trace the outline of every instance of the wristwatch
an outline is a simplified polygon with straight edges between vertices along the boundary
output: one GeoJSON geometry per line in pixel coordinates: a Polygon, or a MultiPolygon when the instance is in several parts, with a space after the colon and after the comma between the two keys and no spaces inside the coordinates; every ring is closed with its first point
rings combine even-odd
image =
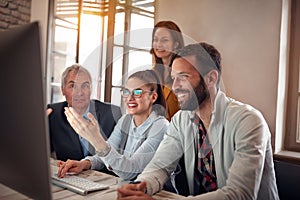
{"type": "Polygon", "coordinates": [[[97,149],[96,153],[98,156],[103,157],[104,157],[110,152],[111,148],[109,144],[110,143],[106,143],[107,145],[103,150],[99,150],[99,152],[97,149]]]}

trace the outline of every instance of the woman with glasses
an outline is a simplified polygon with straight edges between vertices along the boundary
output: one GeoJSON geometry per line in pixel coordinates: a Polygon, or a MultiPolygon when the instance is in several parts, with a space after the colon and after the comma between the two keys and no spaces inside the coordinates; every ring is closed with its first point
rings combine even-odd
{"type": "Polygon", "coordinates": [[[96,155],[88,157],[80,161],[70,160],[65,162],[59,161],[58,164],[59,168],[58,173],[58,177],[63,177],[68,172],[73,172],[78,173],[86,169],[94,169],[99,170],[106,166],[106,167],[124,180],[131,180],[141,173],[145,167],[151,160],[167,129],[169,123],[165,117],[165,102],[159,80],[154,71],[150,70],[135,72],[128,79],[125,86],[121,91],[122,97],[127,110],[127,114],[123,115],[116,125],[111,135],[107,141],[99,133],[101,131],[95,118],[91,114],[87,114],[90,121],[84,119],[72,108],[65,108],[65,113],[69,122],[76,132],[90,142],[96,150],[96,155]]]}

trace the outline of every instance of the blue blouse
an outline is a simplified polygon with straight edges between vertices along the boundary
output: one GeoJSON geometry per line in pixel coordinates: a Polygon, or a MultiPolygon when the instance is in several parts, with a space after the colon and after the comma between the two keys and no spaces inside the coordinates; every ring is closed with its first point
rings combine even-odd
{"type": "Polygon", "coordinates": [[[91,169],[95,169],[98,170],[104,167],[104,165],[124,180],[129,180],[135,177],[143,171],[146,166],[150,161],[154,155],[164,135],[167,130],[169,123],[165,117],[157,115],[153,110],[148,118],[139,126],[135,126],[134,122],[132,117],[126,145],[123,155],[118,152],[117,150],[119,147],[121,140],[121,130],[125,115],[120,118],[107,142],[110,144],[111,148],[110,152],[104,157],[101,157],[97,155],[91,156],[84,158],[91,161],[91,169]],[[148,132],[147,130],[150,128],[148,132]]]}

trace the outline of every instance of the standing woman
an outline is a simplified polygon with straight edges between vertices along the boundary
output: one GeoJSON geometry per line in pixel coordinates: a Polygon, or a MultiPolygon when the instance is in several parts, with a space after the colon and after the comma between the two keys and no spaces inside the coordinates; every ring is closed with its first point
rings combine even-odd
{"type": "Polygon", "coordinates": [[[86,120],[82,117],[72,108],[65,108],[65,113],[69,122],[76,132],[90,142],[96,150],[96,155],[87,157],[81,161],[69,160],[67,162],[59,161],[58,164],[59,168],[58,177],[63,177],[68,172],[74,172],[78,173],[86,169],[100,169],[106,167],[124,180],[129,180],[133,179],[142,172],[145,167],[151,160],[167,129],[169,123],[164,116],[165,114],[165,103],[160,84],[158,78],[153,70],[147,70],[134,73],[128,79],[125,86],[121,91],[123,99],[127,109],[127,114],[123,115],[116,125],[111,135],[107,141],[98,133],[102,131],[95,119],[89,112],[88,117],[90,121],[86,120]]]}
{"type": "Polygon", "coordinates": [[[184,42],[182,34],[180,29],[174,22],[170,21],[159,21],[154,27],[152,34],[152,47],[150,52],[153,56],[154,65],[152,69],[156,72],[160,79],[161,83],[163,87],[163,91],[166,102],[166,118],[170,121],[171,117],[179,110],[178,100],[172,91],[172,80],[170,75],[171,69],[172,59],[175,50],[182,48],[184,46],[184,42]]]}

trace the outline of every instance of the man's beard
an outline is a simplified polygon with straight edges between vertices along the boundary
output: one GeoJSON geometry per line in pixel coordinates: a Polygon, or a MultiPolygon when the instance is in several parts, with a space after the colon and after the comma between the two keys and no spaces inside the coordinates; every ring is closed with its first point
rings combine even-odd
{"type": "Polygon", "coordinates": [[[180,105],[181,108],[179,109],[184,110],[188,110],[192,111],[198,109],[200,105],[203,101],[209,97],[209,93],[207,89],[203,79],[201,78],[200,82],[194,89],[193,87],[193,91],[190,91],[190,98],[182,105],[180,105]]]}

